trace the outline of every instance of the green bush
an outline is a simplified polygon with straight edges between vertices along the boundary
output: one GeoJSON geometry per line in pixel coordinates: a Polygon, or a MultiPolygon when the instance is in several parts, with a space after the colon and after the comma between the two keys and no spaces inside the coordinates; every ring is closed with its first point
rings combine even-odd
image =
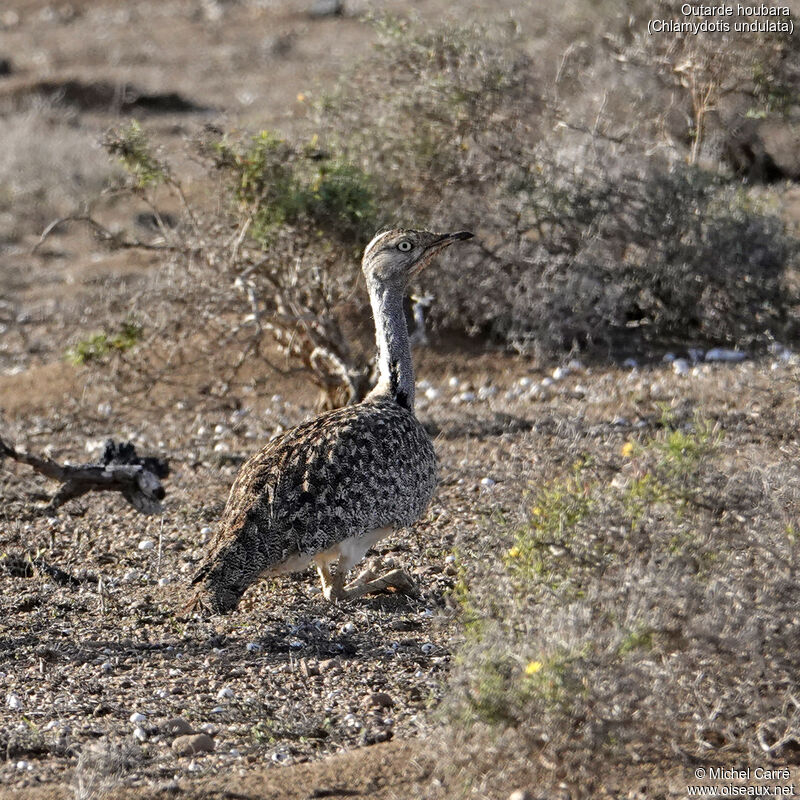
{"type": "Polygon", "coordinates": [[[252,139],[235,141],[224,137],[210,144],[207,149],[213,154],[215,168],[221,171],[243,213],[252,217],[251,236],[264,247],[270,243],[281,226],[308,226],[334,236],[343,241],[364,243],[372,234],[376,225],[372,179],[363,170],[341,158],[320,152],[312,146],[294,146],[270,131],[263,131],[252,139]]]}

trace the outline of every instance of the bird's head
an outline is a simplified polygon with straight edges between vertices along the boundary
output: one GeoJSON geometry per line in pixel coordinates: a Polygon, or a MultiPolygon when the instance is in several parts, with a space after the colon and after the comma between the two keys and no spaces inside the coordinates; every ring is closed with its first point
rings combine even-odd
{"type": "Polygon", "coordinates": [[[372,279],[405,287],[409,281],[431,263],[435,255],[456,241],[472,238],[473,234],[466,231],[442,234],[415,230],[396,229],[376,235],[366,247],[362,261],[362,268],[368,281],[372,279]]]}

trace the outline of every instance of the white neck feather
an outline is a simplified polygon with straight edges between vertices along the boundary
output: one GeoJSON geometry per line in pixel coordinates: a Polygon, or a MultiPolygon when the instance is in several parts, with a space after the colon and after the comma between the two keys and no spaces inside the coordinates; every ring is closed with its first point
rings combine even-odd
{"type": "Polygon", "coordinates": [[[369,278],[367,283],[375,323],[378,352],[379,380],[367,399],[386,397],[413,411],[415,394],[413,367],[407,325],[403,308],[403,291],[398,287],[381,282],[374,278],[369,278]]]}

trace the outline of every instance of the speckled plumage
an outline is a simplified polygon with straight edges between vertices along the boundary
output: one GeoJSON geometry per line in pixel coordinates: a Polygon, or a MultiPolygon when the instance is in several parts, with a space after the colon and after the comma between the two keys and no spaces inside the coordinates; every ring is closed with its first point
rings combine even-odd
{"type": "Polygon", "coordinates": [[[408,276],[431,261],[433,255],[451,242],[471,236],[465,232],[444,235],[413,231],[392,231],[375,238],[365,250],[364,269],[375,315],[381,379],[369,397],[359,404],[327,412],[280,435],[244,464],[234,483],[211,550],[192,582],[202,585],[192,605],[206,605],[221,614],[236,607],[243,592],[261,576],[303,568],[313,560],[319,568],[327,598],[343,597],[343,574],[379,538],[388,531],[409,526],[424,513],[436,488],[437,470],[434,446],[413,412],[413,378],[406,325],[401,303],[408,276]],[[340,558],[333,593],[327,584],[328,562],[340,558]],[[414,251],[404,249],[413,242],[414,251]]]}

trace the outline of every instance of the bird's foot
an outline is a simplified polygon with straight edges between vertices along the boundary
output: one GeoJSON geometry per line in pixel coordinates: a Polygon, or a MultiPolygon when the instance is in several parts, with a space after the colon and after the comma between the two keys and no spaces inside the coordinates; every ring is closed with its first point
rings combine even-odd
{"type": "Polygon", "coordinates": [[[373,573],[367,569],[358,576],[356,580],[343,589],[339,599],[356,599],[366,594],[380,592],[392,588],[400,593],[415,597],[419,595],[416,585],[407,573],[401,569],[395,569],[378,578],[372,578],[373,573]]]}

